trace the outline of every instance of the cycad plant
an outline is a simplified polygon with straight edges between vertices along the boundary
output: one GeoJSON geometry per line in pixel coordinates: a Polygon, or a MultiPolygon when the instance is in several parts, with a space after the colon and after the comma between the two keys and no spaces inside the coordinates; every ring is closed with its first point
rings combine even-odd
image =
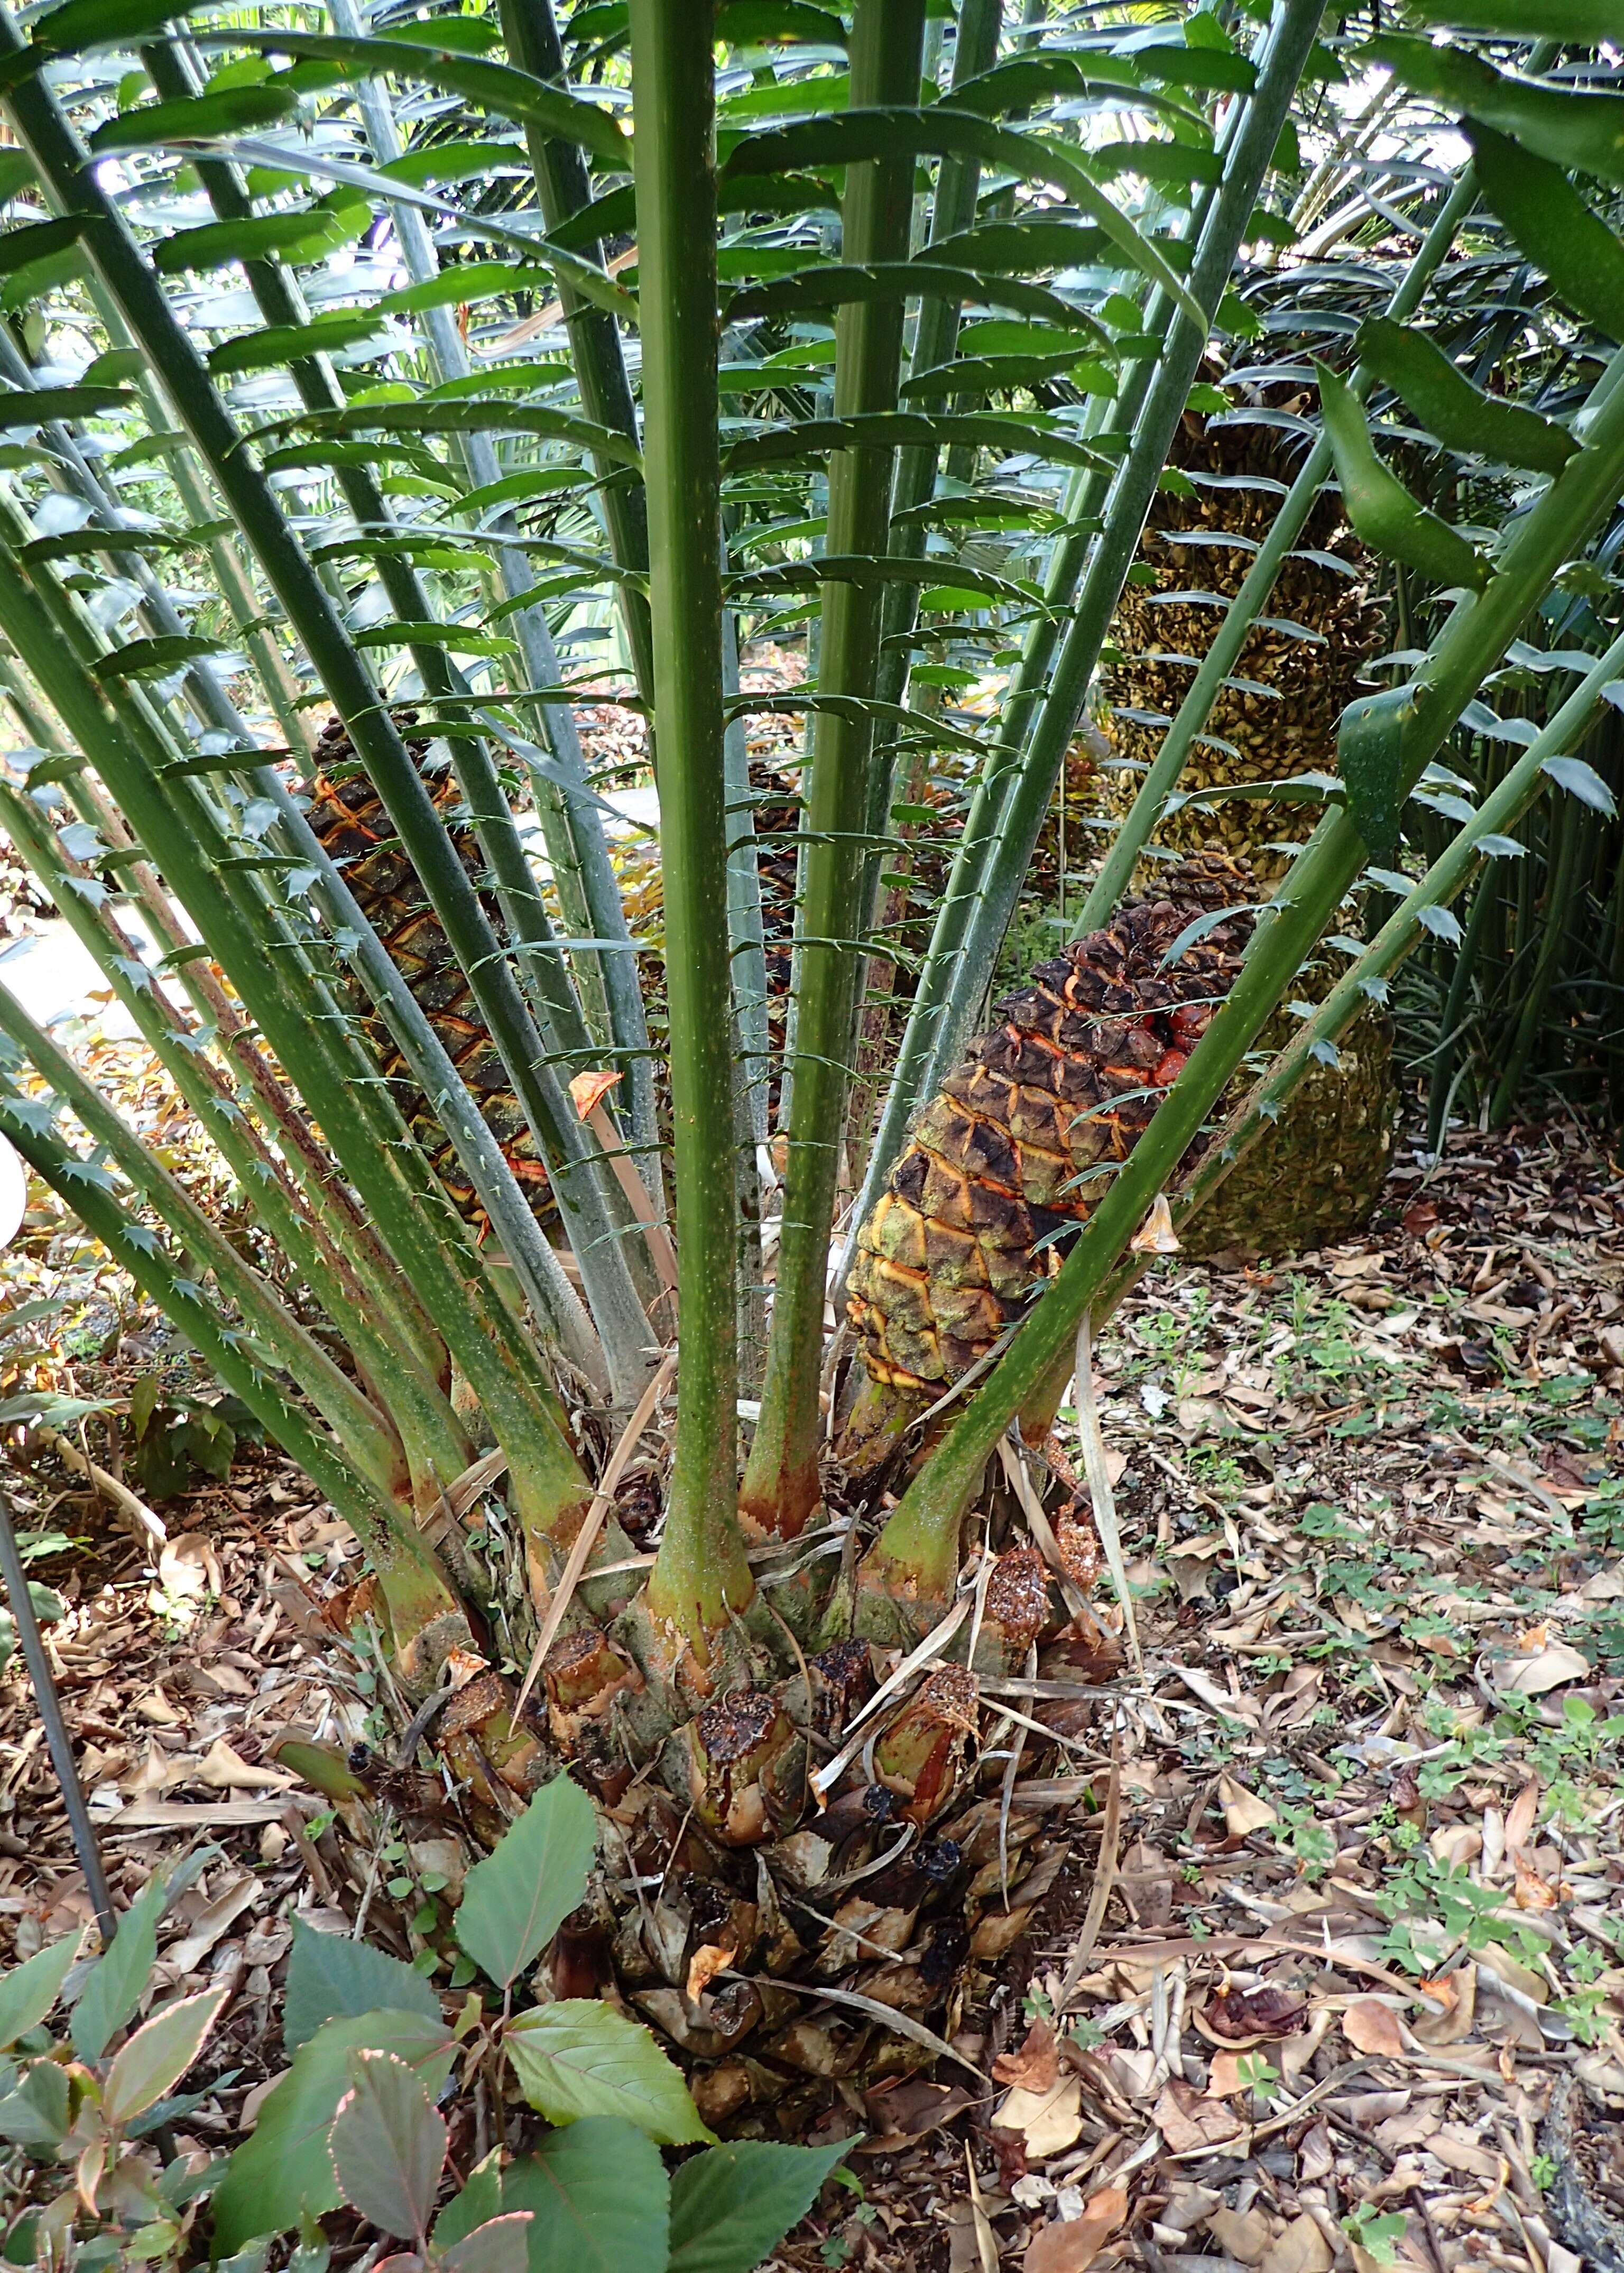
{"type": "MultiPolygon", "coordinates": [[[[1179,773],[1171,736],[1108,849],[1077,945],[971,1048],[1004,931],[1191,391],[1234,315],[1226,299],[1306,73],[1325,71],[1319,0],[1084,11],[1005,27],[999,3],[658,0],[439,13],[184,12],[155,0],[71,0],[0,29],[7,356],[0,607],[7,690],[30,746],[0,814],[253,1205],[260,1245],[248,1258],[7,994],[0,1126],[367,1542],[390,1656],[407,1692],[455,1687],[435,1738],[485,1813],[500,1819],[562,1752],[613,1797],[651,1759],[695,1808],[692,1858],[782,1834],[806,1805],[808,1748],[838,1746],[870,1675],[851,1634],[916,1635],[952,1617],[964,1519],[1012,1421],[1041,1438],[1087,1325],[1267,1023],[1480,684],[1624,488],[1624,396],[1611,363],[1571,418],[1547,421],[1473,386],[1427,339],[1424,265],[1351,379],[1320,371],[1326,427],[1274,524],[1289,550],[1330,468],[1359,538],[1455,596],[1408,685],[1348,712],[1325,816],[1269,896],[1243,871],[1184,873],[1149,905],[1116,905],[1179,773]],[[850,1157],[851,1075],[902,763],[941,746],[974,755],[977,781],[871,1153],[850,1157]],[[764,629],[806,639],[805,719],[793,985],[776,1136],[768,1125],[760,899],[736,656],[764,629]],[[653,1038],[575,705],[620,701],[647,719],[659,800],[665,1031],[653,1038]],[[1376,367],[1440,444],[1523,469],[1501,528],[1463,532],[1422,511],[1385,463],[1359,406],[1376,367]],[[831,1446],[866,1374],[863,1475],[944,1396],[946,1428],[871,1544],[864,1495],[831,1446]],[[665,1399],[674,1405],[658,1553],[647,1570],[613,1518],[617,1482],[665,1399]],[[946,713],[909,674],[921,645],[1007,674],[991,718],[946,713]],[[739,1342],[771,1289],[761,1394],[741,1461],[739,1342]],[[938,1362],[877,1364],[905,1291],[938,1362]],[[830,1339],[849,1253],[861,1336],[830,1339]],[[155,974],[132,951],[131,907],[165,949],[155,974]],[[591,634],[605,672],[565,668],[559,647],[591,634]]],[[[1618,336],[1624,251],[1569,170],[1616,180],[1618,98],[1530,78],[1542,58],[1385,34],[1366,55],[1470,133],[1477,170],[1428,221],[1436,265],[1476,198],[1580,311],[1618,336]]],[[[822,1796],[874,1778],[917,1828],[942,1813],[975,1737],[974,1673],[943,1667],[876,1744],[849,1744],[818,1772],[822,1796]]],[[[1000,1529],[986,1543],[1026,1559],[936,1647],[985,1667],[1064,1624],[1067,1586],[1000,1529]]],[[[1335,991],[1263,1094],[1269,1112],[1347,1019],[1335,991]]],[[[1462,0],[1447,19],[1514,37],[1560,8],[1462,0]]],[[[1434,878],[1357,969],[1372,991],[1417,936],[1434,878]]],[[[1230,604],[1237,641],[1266,605],[1267,575],[1230,604]]]]}

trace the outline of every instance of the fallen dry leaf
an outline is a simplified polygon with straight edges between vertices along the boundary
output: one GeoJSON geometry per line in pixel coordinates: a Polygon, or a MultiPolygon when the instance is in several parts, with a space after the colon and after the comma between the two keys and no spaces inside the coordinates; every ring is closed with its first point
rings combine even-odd
{"type": "Polygon", "coordinates": [[[1560,1901],[1560,1889],[1539,1872],[1527,1849],[1519,1848],[1510,1850],[1515,1879],[1515,1903],[1520,1909],[1538,1911],[1554,1908],[1560,1901]]]}
{"type": "Polygon", "coordinates": [[[703,1944],[695,1950],[689,1962],[684,1992],[690,2003],[696,2003],[714,1977],[732,1963],[739,1950],[736,1936],[730,1935],[723,1943],[703,1944]]]}
{"type": "Polygon", "coordinates": [[[1152,2119],[1161,2132],[1168,2149],[1176,2155],[1222,2147],[1241,2137],[1249,2128],[1243,2119],[1224,2103],[1207,2098],[1179,2076],[1169,2081],[1152,2112],[1152,2119]]]}
{"type": "Polygon", "coordinates": [[[1356,2051],[1368,2056],[1399,2056],[1405,2049],[1397,2017],[1388,2007],[1374,1998],[1356,1999],[1341,2016],[1343,2034],[1356,2051]]]}
{"type": "Polygon", "coordinates": [[[1056,2219],[1040,2229],[1027,2247],[1023,2262],[1024,2273],[1086,2273],[1102,2247],[1121,2226],[1129,2209],[1126,2189],[1112,2186],[1098,2192],[1087,2200],[1081,2217],[1069,2221],[1056,2219]]]}
{"type": "Polygon", "coordinates": [[[1418,2041],[1434,2048],[1459,2043],[1470,2035],[1474,2021],[1477,1977],[1475,1969],[1469,1963],[1441,1977],[1422,1980],[1422,1988],[1447,2007],[1443,2013],[1425,2014],[1412,2023],[1412,2032],[1418,2041]]]}
{"type": "Polygon", "coordinates": [[[1540,1695],[1571,1682],[1590,1680],[1593,1669],[1578,1650],[1563,1642],[1551,1643],[1530,1657],[1502,1661],[1494,1669],[1495,1684],[1501,1694],[1540,1695]]]}
{"type": "Polygon", "coordinates": [[[965,2159],[975,2244],[981,2273],[998,2273],[999,2245],[997,2234],[985,2211],[970,2144],[967,2140],[965,2143],[965,2159]]]}
{"type": "Polygon", "coordinates": [[[199,1913],[184,1939],[169,1945],[162,1952],[163,1961],[179,1975],[193,1972],[244,1910],[253,1903],[260,1890],[259,1880],[251,1872],[244,1872],[199,1913]]]}
{"type": "Polygon", "coordinates": [[[1224,2254],[1244,2265],[1259,2265],[1267,2254],[1274,2239],[1273,2223],[1262,2210],[1255,2208],[1242,2213],[1222,2206],[1212,2212],[1207,2221],[1207,2229],[1224,2254]]]}
{"type": "Polygon", "coordinates": [[[619,1071],[596,1070],[579,1073],[571,1078],[568,1084],[571,1098],[579,1119],[583,1122],[623,1077],[619,1071]]]}
{"type": "Polygon", "coordinates": [[[1148,2046],[1112,2051],[1104,2060],[1111,2079],[1125,2101],[1131,2104],[1148,2097],[1160,2082],[1166,2070],[1154,2050],[1148,2046]]]}
{"type": "Polygon", "coordinates": [[[1140,1838],[1123,1857],[1118,1870],[1117,1887],[1139,1925],[1154,1929],[1165,1928],[1171,1921],[1174,1904],[1174,1876],[1169,1858],[1140,1838]]]}
{"type": "Polygon", "coordinates": [[[252,2131],[257,2122],[265,2101],[290,2071],[284,2069],[276,2072],[252,2088],[243,2100],[238,2117],[238,2127],[244,2134],[252,2131]]]}
{"type": "Polygon", "coordinates": [[[1395,2267],[1402,2273],[1413,2273],[1413,2268],[1430,2267],[1431,2260],[1406,2234],[1383,2250],[1380,2256],[1356,2243],[1350,2243],[1349,2254],[1356,2273],[1395,2273],[1395,2267]]]}
{"type": "Polygon", "coordinates": [[[1016,2088],[1011,2090],[992,2120],[993,2128],[1022,2134],[1029,2160],[1036,2161],[1063,2152],[1074,2144],[1081,2131],[1080,2080],[1071,2075],[1042,2093],[1016,2088]]]}
{"type": "Polygon", "coordinates": [[[1385,2119],[1372,2134],[1381,2147],[1394,2155],[1426,2144],[1439,2129],[1441,2119],[1437,2102],[1426,2101],[1409,2107],[1385,2119]]]}
{"type": "Polygon", "coordinates": [[[1243,1990],[1229,1984],[1217,1992],[1193,2015],[1197,2026],[1211,2038],[1238,2047],[1297,2034],[1306,2025],[1307,2001],[1300,1992],[1265,1983],[1253,1990],[1243,1990]]]}
{"type": "Polygon", "coordinates": [[[1538,1778],[1530,1777],[1523,1785],[1506,1814],[1504,1828],[1505,1849],[1513,1852],[1528,1845],[1537,1819],[1541,1787],[1538,1778]]]}
{"type": "Polygon", "coordinates": [[[1302,2033],[1277,2040],[1275,2056],[1283,2079],[1289,2084],[1308,2067],[1331,2029],[1333,2015],[1329,2007],[1323,2006],[1312,2012],[1302,2033]]]}
{"type": "Polygon", "coordinates": [[[1041,2015],[1034,2018],[1021,2045],[1011,2052],[1002,2054],[993,2062],[992,2074],[996,2082],[1044,2095],[1054,2087],[1058,2076],[1058,2050],[1055,2032],[1047,2020],[1041,2015]]]}
{"type": "Polygon", "coordinates": [[[121,1807],[106,1819],[119,1827],[193,1829],[251,1827],[275,1822],[284,1810],[281,1798],[197,1804],[141,1800],[121,1807]]]}
{"type": "Polygon", "coordinates": [[[1169,1199],[1165,1194],[1157,1194],[1147,1215],[1131,1240],[1132,1252],[1167,1254],[1180,1252],[1181,1244],[1173,1228],[1169,1199]]]}
{"type": "Polygon", "coordinates": [[[217,1738],[190,1779],[214,1789],[281,1790],[291,1788],[298,1781],[290,1773],[264,1766],[253,1766],[243,1760],[224,1737],[217,1738]]]}
{"type": "Polygon", "coordinates": [[[1244,1837],[1277,1822],[1277,1812],[1267,1801],[1250,1792],[1229,1774],[1219,1778],[1218,1797],[1223,1810],[1227,1832],[1230,1837],[1244,1837]]]}
{"type": "Polygon", "coordinates": [[[1535,2004],[1544,2006],[1551,1995],[1550,1985],[1545,1976],[1515,1959],[1500,1945],[1489,1944],[1475,1954],[1477,1965],[1516,1991],[1535,2004]]]}
{"type": "Polygon", "coordinates": [[[1227,2098],[1251,2087],[1241,2073],[1244,2054],[1230,2051],[1217,2053],[1211,2063],[1207,2088],[1207,2097],[1216,2099],[1227,2098]]]}
{"type": "Polygon", "coordinates": [[[190,1533],[167,1542],[161,1551],[157,1568],[162,1595],[169,1597],[171,1607],[176,1602],[198,1600],[207,1594],[219,1594],[223,1589],[223,1578],[219,1558],[211,1542],[199,1533],[190,1533]]]}
{"type": "Polygon", "coordinates": [[[1329,2273],[1335,2260],[1334,2252],[1315,2221],[1304,2213],[1292,2221],[1271,2245],[1260,2263],[1259,2273],[1329,2273]]]}
{"type": "Polygon", "coordinates": [[[885,2151],[896,2153],[944,2126],[972,2104],[972,2095],[959,2085],[946,2086],[921,2078],[911,2078],[866,2096],[865,2104],[871,2119],[876,2147],[883,2140],[885,2151]]]}
{"type": "Polygon", "coordinates": [[[1440,2126],[1427,2141],[1427,2151],[1448,2168],[1479,2180],[1497,2179],[1503,2166],[1500,2157],[1469,2136],[1458,2127],[1440,2126]]]}
{"type": "Polygon", "coordinates": [[[1326,2177],[1335,2166],[1335,2154],[1327,2121],[1322,2118],[1312,2123],[1298,2142],[1297,2151],[1297,2177],[1299,2185],[1313,2183],[1326,2177]]]}

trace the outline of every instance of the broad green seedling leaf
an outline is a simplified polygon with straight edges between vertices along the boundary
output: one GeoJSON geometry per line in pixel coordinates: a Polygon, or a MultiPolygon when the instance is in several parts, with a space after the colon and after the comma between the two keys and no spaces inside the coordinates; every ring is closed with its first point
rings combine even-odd
{"type": "Polygon", "coordinates": [[[596,1813],[587,1795],[566,1775],[560,1775],[536,1795],[524,1812],[506,1832],[493,1852],[470,1871],[455,1924],[462,1948],[504,1990],[523,1971],[583,1897],[596,1848],[596,1813]]]}
{"type": "Polygon", "coordinates": [[[433,2023],[440,2018],[440,2000],[430,1983],[415,1969],[385,1952],[343,1936],[316,1932],[302,1920],[295,1918],[282,2027],[285,2049],[291,2056],[327,2021],[336,2016],[357,2016],[382,2010],[409,2012],[433,2023]]]}
{"type": "Polygon", "coordinates": [[[82,1932],[53,1943],[0,1977],[0,2051],[4,2051],[45,2019],[56,2002],[68,1972],[79,1954],[84,1937],[82,1932]]]}
{"type": "Polygon", "coordinates": [[[534,2213],[528,2239],[529,2273],[665,2273],[668,2250],[669,2186],[659,2149],[643,2131],[619,2117],[593,2115],[553,2133],[501,2175],[501,2204],[534,2213]]]}
{"type": "Polygon", "coordinates": [[[557,2125],[593,2115],[619,2115],[662,2144],[677,2145],[710,2139],[680,2074],[646,2028],[628,2020],[611,2007],[592,1999],[568,1999],[535,2009],[511,2024],[502,2040],[529,2104],[557,2125]]]}
{"type": "Polygon", "coordinates": [[[176,2000],[151,2017],[130,2039],[114,2060],[107,2080],[102,2112],[109,2126],[124,2125],[169,2095],[197,2057],[229,1993],[224,1988],[176,2000]]]}
{"type": "Polygon", "coordinates": [[[75,2051],[83,2060],[94,2061],[101,2059],[111,2039],[135,2011],[156,1957],[156,1929],[168,1899],[169,1873],[156,1871],[119,1921],[112,1944],[92,1968],[73,2010],[70,2036],[75,2051]]]}
{"type": "Polygon", "coordinates": [[[441,2262],[446,2273],[526,2273],[528,2233],[533,2222],[528,2211],[505,2215],[477,2227],[462,2240],[447,2251],[441,2262]]]}
{"type": "Polygon", "coordinates": [[[263,2234],[278,2234],[336,2207],[341,2198],[327,2144],[327,2133],[347,2085],[349,2056],[358,2049],[393,2052],[422,2076],[429,2090],[438,2092],[449,2074],[455,2050],[448,2029],[414,2013],[382,2012],[329,2021],[299,2052],[289,2072],[266,2098],[254,2134],[234,2152],[214,2202],[214,2247],[227,2254],[263,2234]]]}
{"type": "Polygon", "coordinates": [[[670,2273],[750,2273],[810,2209],[829,2175],[856,2142],[848,2139],[820,2150],[756,2141],[726,2142],[684,2163],[673,2177],[670,2273]]]}
{"type": "Polygon", "coordinates": [[[500,2216],[503,2209],[503,2180],[500,2148],[493,2148],[470,2173],[461,2192],[440,2211],[432,2232],[435,2248],[444,2251],[467,2238],[476,2228],[500,2216]]]}

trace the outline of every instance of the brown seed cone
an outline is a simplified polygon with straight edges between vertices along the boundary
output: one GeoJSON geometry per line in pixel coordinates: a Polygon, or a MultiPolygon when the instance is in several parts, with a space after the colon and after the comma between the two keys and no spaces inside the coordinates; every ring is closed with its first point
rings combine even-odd
{"type": "Polygon", "coordinates": [[[1200,858],[1166,874],[1160,896],[1126,903],[1109,925],[1034,971],[1031,986],[999,1006],[1001,1024],[980,1039],[924,1110],[883,1195],[860,1232],[847,1305],[869,1376],[895,1388],[929,1392],[959,1379],[1023,1312],[1029,1294],[1049,1267],[1049,1250],[1033,1251],[1049,1234],[1086,1219],[1105,1187],[1091,1172],[1125,1158],[1236,976],[1247,919],[1229,916],[1164,971],[1163,956],[1194,917],[1249,904],[1256,896],[1252,878],[1232,863],[1200,858]]]}
{"type": "MultiPolygon", "coordinates": [[[[1158,491],[1140,551],[1140,565],[1156,581],[1128,586],[1118,609],[1114,634],[1122,656],[1105,681],[1115,752],[1100,776],[1098,811],[1115,819],[1124,814],[1205,655],[1246,574],[1307,446],[1299,433],[1252,416],[1232,423],[1186,417],[1169,460],[1194,492],[1158,491]]],[[[1367,557],[1342,521],[1338,496],[1322,492],[1185,765],[1180,788],[1191,791],[1336,770],[1336,724],[1386,627],[1385,611],[1366,596],[1367,557]]],[[[1388,1024],[1372,1012],[1342,1042],[1340,1068],[1318,1068],[1189,1229],[1185,1244],[1196,1256],[1229,1249],[1279,1256],[1349,1237],[1367,1220],[1387,1171],[1395,1104],[1388,1024]]],[[[1209,805],[1187,804],[1162,820],[1154,841],[1164,855],[1207,851],[1244,858],[1266,887],[1274,885],[1317,820],[1319,806],[1228,798],[1209,805]]],[[[1263,419],[1312,407],[1297,380],[1259,386],[1252,409],[1263,419]]],[[[1329,982],[1330,971],[1304,973],[1296,991],[1315,1000],[1329,982]]],[[[1282,1046],[1295,1023],[1282,1017],[1262,1039],[1262,1047],[1282,1046]]],[[[1135,876],[1139,889],[1152,889],[1160,859],[1147,858],[1135,876]]]]}
{"type": "MultiPolygon", "coordinates": [[[[1267,383],[1242,424],[1186,416],[1169,462],[1193,493],[1159,490],[1141,543],[1139,565],[1155,582],[1129,583],[1119,604],[1113,635],[1121,656],[1104,682],[1114,754],[1101,771],[1099,811],[1115,819],[1124,814],[1246,574],[1308,445],[1298,432],[1255,420],[1304,408],[1307,398],[1294,380],[1288,397],[1267,383]]],[[[1266,612],[1254,626],[1186,763],[1179,786],[1188,791],[1335,769],[1336,724],[1361,668],[1384,637],[1385,612],[1366,596],[1368,558],[1344,524],[1335,492],[1322,492],[1277,580],[1266,612]]],[[[1156,843],[1174,854],[1210,850],[1245,858],[1266,885],[1275,882],[1317,818],[1318,807],[1235,799],[1184,806],[1162,821],[1156,843]]]]}
{"type": "MultiPolygon", "coordinates": [[[[1338,1064],[1312,1066],[1275,1124],[1265,1131],[1180,1234],[1186,1252],[1197,1259],[1230,1251],[1249,1257],[1274,1258],[1337,1243],[1363,1230],[1375,1207],[1388,1171],[1398,1100],[1392,1064],[1393,1034],[1389,1020],[1373,1009],[1364,1013],[1337,1046],[1338,1064]]],[[[1275,1020],[1259,1039],[1259,1050],[1278,1050],[1291,1038],[1298,1022],[1287,1016],[1275,1020]]],[[[1314,1000],[1322,989],[1309,987],[1306,994],[1314,1000]]]]}
{"type": "MultiPolygon", "coordinates": [[[[472,992],[380,799],[362,768],[342,720],[333,719],[319,739],[312,779],[304,784],[310,826],[335,865],[459,1072],[540,1220],[549,1223],[556,1214],[544,1163],[472,992]]],[[[483,1231],[486,1220],[447,1134],[410,1073],[383,1020],[369,1011],[357,1013],[405,1118],[449,1196],[467,1219],[483,1231]]],[[[472,827],[452,821],[451,839],[470,878],[478,880],[484,869],[472,827]]],[[[457,804],[457,785],[448,772],[429,785],[443,818],[457,804]]],[[[420,763],[429,746],[425,740],[409,745],[420,763]]]]}

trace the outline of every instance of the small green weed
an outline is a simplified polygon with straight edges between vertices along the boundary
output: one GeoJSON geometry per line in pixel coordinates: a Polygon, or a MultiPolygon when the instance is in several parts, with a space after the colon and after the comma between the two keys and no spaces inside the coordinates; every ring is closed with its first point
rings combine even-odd
{"type": "Polygon", "coordinates": [[[1380,2212],[1372,2203],[1359,2203],[1340,2223],[1350,2241],[1365,2251],[1380,2266],[1387,2266],[1396,2262],[1397,2247],[1407,2232],[1407,2218],[1402,2212],[1380,2212]]]}

